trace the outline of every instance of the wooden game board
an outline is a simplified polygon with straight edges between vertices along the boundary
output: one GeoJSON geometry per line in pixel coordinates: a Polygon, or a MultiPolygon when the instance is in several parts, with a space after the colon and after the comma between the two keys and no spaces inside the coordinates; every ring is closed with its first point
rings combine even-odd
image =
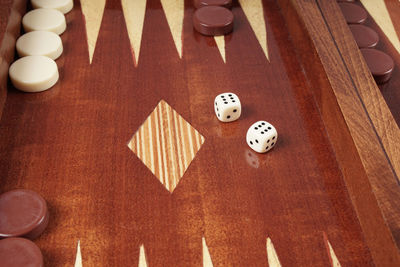
{"type": "MultiPolygon", "coordinates": [[[[399,188],[400,158],[399,106],[395,102],[399,97],[399,55],[395,41],[382,30],[381,47],[395,58],[396,68],[392,80],[380,91],[369,73],[335,0],[240,0],[234,3],[235,26],[232,35],[214,38],[202,36],[194,31],[192,25],[193,6],[191,0],[76,0],[73,11],[66,15],[68,27],[63,35],[64,53],[57,61],[61,79],[50,91],[34,94],[19,93],[8,81],[8,66],[14,59],[15,40],[20,34],[20,19],[30,7],[26,0],[1,0],[0,17],[0,176],[0,193],[19,187],[34,190],[46,198],[50,211],[50,223],[44,234],[35,241],[44,253],[45,266],[197,266],[399,266],[400,192],[399,188]],[[275,148],[267,154],[257,154],[246,145],[245,136],[248,126],[261,118],[270,122],[278,129],[279,139],[275,148]],[[235,92],[241,99],[243,109],[240,121],[224,124],[216,119],[213,108],[214,96],[225,91],[235,92]]],[[[393,12],[390,16],[398,36],[400,29],[400,2],[396,0],[376,1],[393,12]]],[[[368,23],[379,29],[383,27],[370,18],[368,23]]]]}

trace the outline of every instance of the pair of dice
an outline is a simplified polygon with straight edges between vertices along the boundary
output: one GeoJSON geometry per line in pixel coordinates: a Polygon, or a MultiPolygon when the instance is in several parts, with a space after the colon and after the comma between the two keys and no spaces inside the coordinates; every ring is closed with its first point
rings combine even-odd
{"type": "MultiPolygon", "coordinates": [[[[258,121],[249,127],[247,132],[246,139],[247,144],[255,151],[259,153],[264,153],[268,151],[274,147],[276,143],[278,135],[275,127],[271,124],[265,121],[258,121]]],[[[240,118],[241,112],[241,104],[239,98],[233,93],[222,93],[215,98],[215,103],[214,107],[216,115],[219,120],[223,122],[231,122],[236,120],[240,118]]]]}

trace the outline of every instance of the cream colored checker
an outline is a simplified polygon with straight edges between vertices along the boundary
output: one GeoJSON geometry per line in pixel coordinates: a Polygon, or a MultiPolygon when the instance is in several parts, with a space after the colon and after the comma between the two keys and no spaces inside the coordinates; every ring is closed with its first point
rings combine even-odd
{"type": "Polygon", "coordinates": [[[28,56],[19,59],[12,64],[9,70],[9,74],[11,81],[16,88],[22,91],[27,92],[40,92],[48,89],[52,87],[58,80],[59,76],[58,69],[57,65],[54,60],[44,56],[28,56]]]}
{"type": "Polygon", "coordinates": [[[16,48],[18,53],[20,57],[35,55],[39,55],[46,56],[54,60],[55,60],[61,55],[63,51],[63,47],[61,39],[58,35],[52,32],[44,31],[33,31],[27,33],[23,35],[17,40],[16,44],[16,48]]]}
{"type": "Polygon", "coordinates": [[[55,33],[59,35],[63,33],[66,29],[66,22],[64,14],[59,11],[55,9],[49,9],[39,8],[41,9],[36,9],[29,12],[24,16],[22,22],[25,32],[35,31],[37,30],[50,31],[55,33]]]}
{"type": "Polygon", "coordinates": [[[31,1],[33,8],[37,9],[38,8],[47,8],[56,9],[65,14],[72,10],[73,6],[73,0],[31,0],[31,1]]]}

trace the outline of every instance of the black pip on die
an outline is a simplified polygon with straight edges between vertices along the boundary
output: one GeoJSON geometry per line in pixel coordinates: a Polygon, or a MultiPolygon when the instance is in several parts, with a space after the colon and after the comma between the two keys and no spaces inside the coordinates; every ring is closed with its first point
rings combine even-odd
{"type": "Polygon", "coordinates": [[[247,144],[255,151],[259,153],[264,153],[268,151],[274,147],[276,143],[278,136],[277,132],[274,126],[269,123],[265,121],[259,121],[255,123],[248,129],[246,137],[247,144]]]}
{"type": "Polygon", "coordinates": [[[215,100],[214,107],[216,115],[219,120],[223,122],[231,122],[236,120],[240,117],[241,113],[241,106],[239,98],[233,93],[223,93],[219,95],[215,98],[215,100]]]}

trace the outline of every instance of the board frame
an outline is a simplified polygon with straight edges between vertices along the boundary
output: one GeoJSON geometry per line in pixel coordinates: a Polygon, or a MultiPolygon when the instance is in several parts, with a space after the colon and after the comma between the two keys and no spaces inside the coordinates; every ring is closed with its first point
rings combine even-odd
{"type": "Polygon", "coordinates": [[[358,48],[336,1],[323,0],[311,1],[290,1],[281,0],[280,3],[283,8],[290,33],[294,41],[299,56],[309,80],[329,137],[333,145],[337,159],[343,172],[345,182],[365,235],[375,262],[383,266],[391,265],[389,253],[398,263],[399,255],[399,211],[400,191],[398,187],[399,183],[400,145],[400,131],[358,48]],[[389,231],[384,230],[378,235],[376,231],[382,223],[388,226],[389,231]],[[314,78],[320,69],[324,69],[324,75],[314,78]],[[358,168],[360,172],[353,172],[358,168]],[[309,52],[315,50],[316,54],[309,52]],[[297,19],[290,19],[297,16],[297,19]]]}
{"type": "Polygon", "coordinates": [[[15,44],[17,39],[20,34],[21,24],[22,17],[26,10],[27,4],[25,0],[1,0],[0,17],[0,118],[1,118],[4,105],[6,100],[7,94],[8,73],[8,69],[11,63],[14,59],[15,49],[15,44]]]}
{"type": "MultiPolygon", "coordinates": [[[[352,126],[351,130],[353,138],[372,187],[385,218],[399,247],[400,241],[400,237],[399,233],[400,225],[400,218],[399,214],[400,198],[399,182],[400,172],[400,133],[399,128],[391,112],[371,74],[350,32],[348,27],[345,27],[345,22],[331,15],[339,11],[338,6],[328,1],[318,1],[319,6],[343,61],[344,67],[351,80],[351,87],[361,105],[357,114],[365,113],[363,125],[368,130],[364,130],[359,126],[352,126]],[[365,142],[372,142],[371,146],[365,146],[365,142]]],[[[353,116],[351,112],[352,107],[345,104],[341,109],[343,114],[348,117],[353,116]]],[[[362,121],[361,117],[356,121],[362,121]]]]}
{"type": "MultiPolygon", "coordinates": [[[[391,113],[371,75],[355,43],[336,2],[328,0],[277,0],[284,16],[298,56],[312,90],[328,135],[332,144],[337,161],[342,171],[345,183],[376,266],[387,266],[400,264],[400,256],[398,248],[400,241],[400,193],[398,189],[400,173],[400,131],[391,113]]],[[[8,79],[8,68],[14,57],[16,39],[20,34],[22,15],[26,12],[27,0],[1,0],[0,27],[0,118],[7,97],[8,79]]]]}

